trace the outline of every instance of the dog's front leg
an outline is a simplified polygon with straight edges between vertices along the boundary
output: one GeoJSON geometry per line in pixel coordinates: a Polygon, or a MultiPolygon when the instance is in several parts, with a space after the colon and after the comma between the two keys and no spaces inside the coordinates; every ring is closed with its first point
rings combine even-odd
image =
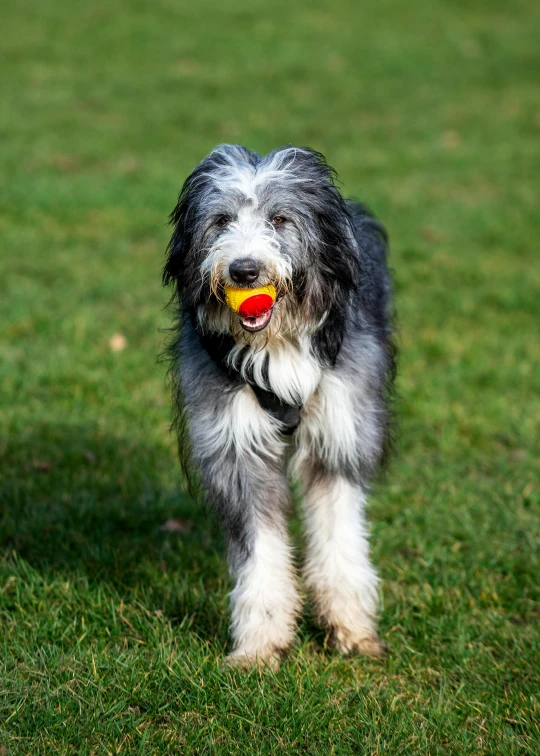
{"type": "Polygon", "coordinates": [[[302,420],[296,436],[296,453],[292,460],[292,470],[303,486],[304,498],[303,502],[307,547],[305,566],[305,580],[314,598],[318,615],[322,622],[332,633],[337,646],[343,653],[356,652],[379,657],[385,652],[376,632],[377,590],[378,579],[369,555],[368,529],[365,518],[365,479],[369,478],[369,462],[378,456],[380,449],[380,435],[370,421],[381,413],[366,388],[360,381],[361,373],[357,372],[355,383],[334,372],[326,372],[323,376],[317,391],[305,406],[302,420]]]}
{"type": "Polygon", "coordinates": [[[294,638],[295,621],[299,603],[285,518],[289,502],[289,492],[283,464],[283,447],[275,421],[260,407],[250,387],[245,387],[225,395],[210,417],[207,402],[203,405],[206,418],[191,418],[192,442],[196,460],[201,470],[209,501],[215,505],[228,541],[228,561],[235,584],[231,594],[233,651],[227,659],[229,663],[245,666],[262,662],[275,666],[294,638]],[[204,437],[198,432],[204,428],[204,437]]]}
{"type": "Polygon", "coordinates": [[[306,488],[304,502],[307,543],[307,557],[305,567],[306,582],[313,594],[318,613],[324,624],[332,631],[336,645],[343,653],[356,652],[378,657],[384,655],[384,646],[377,636],[375,621],[377,601],[377,577],[369,557],[369,549],[364,512],[365,498],[361,487],[350,482],[344,476],[333,474],[322,474],[320,465],[306,488]]]}
{"type": "MultiPolygon", "coordinates": [[[[295,622],[299,604],[293,572],[290,547],[282,514],[266,512],[256,503],[251,512],[244,533],[229,533],[229,562],[235,585],[231,594],[233,651],[227,659],[229,663],[243,666],[263,662],[277,668],[280,659],[294,640],[295,622]]],[[[286,492],[274,489],[270,495],[277,495],[273,502],[264,502],[265,506],[284,505],[286,492]]],[[[268,478],[258,481],[268,487],[268,478]]]]}

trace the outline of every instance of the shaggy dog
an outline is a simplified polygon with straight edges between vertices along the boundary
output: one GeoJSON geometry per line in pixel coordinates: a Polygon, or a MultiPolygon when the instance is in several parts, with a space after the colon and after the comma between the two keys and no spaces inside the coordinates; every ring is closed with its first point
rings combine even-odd
{"type": "Polygon", "coordinates": [[[384,455],[389,430],[389,397],[394,371],[385,229],[360,205],[344,201],[334,183],[335,174],[319,152],[287,146],[263,157],[241,146],[219,145],[187,178],[170,219],[174,228],[164,272],[164,283],[172,283],[179,316],[172,359],[180,426],[186,427],[190,464],[197,469],[206,498],[215,506],[228,541],[228,559],[235,586],[231,592],[233,650],[227,661],[244,666],[262,662],[275,666],[293,642],[300,598],[285,518],[290,504],[288,475],[301,484],[307,549],[303,575],[319,616],[340,651],[380,656],[384,648],[376,633],[377,575],[370,561],[364,509],[369,481],[384,455]],[[259,315],[243,317],[226,305],[225,292],[229,286],[250,289],[273,284],[277,293],[273,307],[259,315]]]}

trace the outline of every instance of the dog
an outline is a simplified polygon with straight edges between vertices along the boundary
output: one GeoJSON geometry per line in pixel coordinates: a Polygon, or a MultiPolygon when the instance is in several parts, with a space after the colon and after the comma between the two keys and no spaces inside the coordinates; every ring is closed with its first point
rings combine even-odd
{"type": "Polygon", "coordinates": [[[291,503],[290,479],[301,486],[307,551],[302,575],[318,616],[339,651],[381,657],[385,651],[376,629],[378,577],[370,559],[364,510],[369,483],[385,456],[390,436],[392,387],[395,369],[390,278],[387,266],[387,235],[382,225],[362,205],[344,200],[336,185],[336,174],[320,153],[287,145],[264,156],[238,145],[220,145],[205,157],[186,180],[169,220],[174,227],[163,274],[164,284],[172,284],[177,316],[171,355],[179,428],[187,429],[188,468],[197,470],[204,496],[215,507],[227,540],[228,561],[234,584],[231,599],[233,649],[226,662],[245,667],[262,663],[275,667],[293,643],[301,600],[285,519],[291,503]],[[244,297],[267,286],[276,294],[267,310],[244,315],[227,305],[227,291],[232,287],[244,297]]]}

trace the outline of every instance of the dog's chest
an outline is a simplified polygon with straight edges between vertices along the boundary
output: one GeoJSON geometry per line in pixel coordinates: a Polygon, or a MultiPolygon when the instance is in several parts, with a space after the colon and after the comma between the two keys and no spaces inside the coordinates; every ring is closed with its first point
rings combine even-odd
{"type": "Polygon", "coordinates": [[[318,362],[311,352],[309,339],[303,338],[294,343],[284,340],[280,340],[275,343],[270,343],[262,350],[251,356],[254,380],[260,387],[271,391],[284,402],[291,405],[304,405],[318,386],[321,376],[321,369],[318,362]]]}

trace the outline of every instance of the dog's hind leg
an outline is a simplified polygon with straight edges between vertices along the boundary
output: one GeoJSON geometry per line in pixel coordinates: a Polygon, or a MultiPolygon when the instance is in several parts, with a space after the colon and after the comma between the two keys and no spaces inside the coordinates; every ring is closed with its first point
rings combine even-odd
{"type": "Polygon", "coordinates": [[[377,657],[384,656],[384,646],[377,636],[375,621],[377,602],[377,576],[370,561],[367,531],[364,515],[365,498],[361,487],[351,483],[344,477],[333,474],[320,474],[320,468],[306,485],[304,504],[307,544],[307,556],[305,566],[305,580],[314,597],[319,617],[328,629],[332,631],[336,646],[344,653],[355,652],[377,657]]]}

